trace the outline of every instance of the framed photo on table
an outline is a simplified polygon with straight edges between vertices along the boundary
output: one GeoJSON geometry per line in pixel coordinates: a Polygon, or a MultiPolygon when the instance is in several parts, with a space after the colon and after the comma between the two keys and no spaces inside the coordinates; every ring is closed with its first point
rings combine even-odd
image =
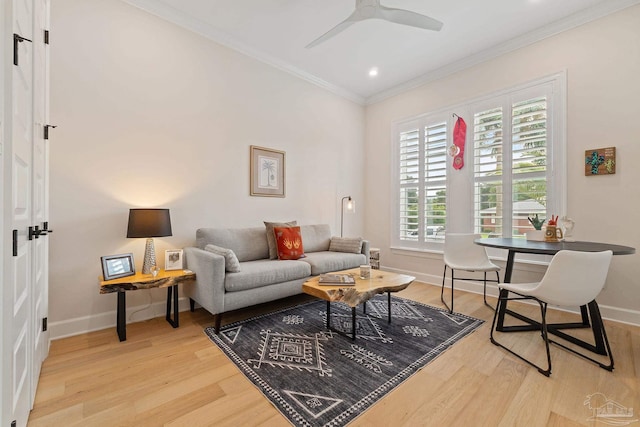
{"type": "Polygon", "coordinates": [[[275,197],[285,197],[285,152],[251,145],[250,149],[250,196],[275,197]]]}
{"type": "Polygon", "coordinates": [[[174,270],[179,270],[183,269],[183,249],[178,249],[174,250],[165,250],[165,271],[174,270]]]}
{"type": "Polygon", "coordinates": [[[106,256],[101,256],[101,261],[104,280],[110,280],[123,277],[131,276],[135,274],[135,266],[132,252],[127,254],[123,254],[106,256]]]}

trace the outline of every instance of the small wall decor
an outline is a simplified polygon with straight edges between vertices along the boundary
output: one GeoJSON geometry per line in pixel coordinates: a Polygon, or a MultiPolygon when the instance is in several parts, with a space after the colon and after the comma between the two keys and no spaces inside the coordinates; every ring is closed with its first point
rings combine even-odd
{"type": "Polygon", "coordinates": [[[257,146],[250,146],[250,196],[276,197],[285,197],[285,152],[257,146]]]}
{"type": "Polygon", "coordinates": [[[179,249],[175,250],[165,250],[165,269],[166,271],[183,269],[183,249],[179,249]]]}
{"type": "Polygon", "coordinates": [[[608,147],[606,148],[594,149],[585,151],[585,176],[615,174],[616,158],[616,147],[608,147]]]}
{"type": "Polygon", "coordinates": [[[135,267],[132,252],[127,254],[123,254],[106,256],[102,256],[101,259],[103,275],[105,281],[123,277],[131,276],[135,274],[135,267]]]}
{"type": "Polygon", "coordinates": [[[453,112],[453,116],[457,118],[456,122],[454,126],[453,135],[453,145],[449,147],[448,153],[453,157],[453,168],[457,170],[462,169],[464,165],[464,155],[466,136],[467,125],[463,118],[454,113],[453,112]]]}

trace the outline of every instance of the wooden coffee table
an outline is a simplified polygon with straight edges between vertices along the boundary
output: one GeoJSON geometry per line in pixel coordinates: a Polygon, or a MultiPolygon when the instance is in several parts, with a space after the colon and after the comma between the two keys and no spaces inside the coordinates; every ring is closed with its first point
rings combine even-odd
{"type": "Polygon", "coordinates": [[[303,283],[302,288],[303,292],[324,300],[327,302],[327,329],[332,329],[330,323],[330,302],[343,302],[352,308],[352,339],[355,340],[356,336],[356,307],[362,303],[364,304],[363,310],[366,314],[366,302],[375,295],[386,292],[388,295],[388,322],[391,323],[391,292],[398,292],[408,287],[415,279],[415,277],[378,270],[371,270],[371,278],[367,279],[360,279],[359,274],[359,268],[335,272],[337,274],[351,274],[356,280],[356,285],[331,285],[319,284],[319,276],[314,277],[303,283]]]}

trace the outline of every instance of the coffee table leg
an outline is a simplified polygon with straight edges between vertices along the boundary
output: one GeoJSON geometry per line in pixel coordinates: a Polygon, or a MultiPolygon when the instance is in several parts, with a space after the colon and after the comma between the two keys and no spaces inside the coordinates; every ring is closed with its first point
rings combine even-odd
{"type": "Polygon", "coordinates": [[[363,304],[363,314],[366,314],[367,301],[364,301],[363,304]]]}
{"type": "Polygon", "coordinates": [[[356,307],[352,307],[352,340],[354,340],[355,342],[356,336],[356,307]]]}
{"type": "Polygon", "coordinates": [[[330,303],[331,302],[327,301],[327,306],[326,313],[327,317],[326,326],[329,331],[330,327],[330,303]]]}
{"type": "Polygon", "coordinates": [[[391,294],[392,293],[388,292],[388,323],[391,323],[391,294]]]}

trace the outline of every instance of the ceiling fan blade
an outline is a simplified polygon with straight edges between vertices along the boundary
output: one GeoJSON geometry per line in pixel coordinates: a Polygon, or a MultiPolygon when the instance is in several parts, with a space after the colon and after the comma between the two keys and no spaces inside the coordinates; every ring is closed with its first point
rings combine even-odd
{"type": "Polygon", "coordinates": [[[343,31],[357,21],[362,20],[354,13],[349,16],[346,20],[340,23],[304,47],[309,49],[333,37],[343,31]]]}
{"type": "Polygon", "coordinates": [[[383,19],[392,22],[404,25],[425,29],[427,30],[440,31],[443,25],[443,23],[433,18],[407,10],[390,8],[381,5],[380,7],[376,12],[376,18],[383,19]]]}

